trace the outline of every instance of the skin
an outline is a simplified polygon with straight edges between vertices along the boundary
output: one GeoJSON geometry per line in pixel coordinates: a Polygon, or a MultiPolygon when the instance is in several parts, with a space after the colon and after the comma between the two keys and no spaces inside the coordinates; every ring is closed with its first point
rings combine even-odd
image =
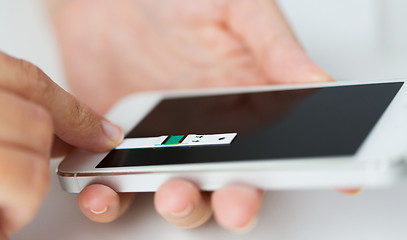
{"type": "MultiPolygon", "coordinates": [[[[332,81],[331,77],[315,64],[306,54],[298,42],[275,2],[271,0],[139,0],[69,0],[51,1],[50,9],[59,41],[67,77],[74,94],[102,115],[120,98],[131,93],[149,90],[235,86],[332,81]]],[[[250,186],[240,185],[226,186],[212,193],[200,192],[198,186],[184,179],[174,179],[162,185],[155,195],[154,203],[158,213],[170,223],[181,228],[195,228],[205,223],[213,215],[220,226],[233,231],[242,231],[252,227],[262,202],[263,191],[250,186]]],[[[129,207],[133,194],[118,194],[108,187],[101,185],[93,185],[84,189],[78,197],[78,204],[83,213],[94,222],[111,222],[119,216],[129,207]]]]}
{"type": "MultiPolygon", "coordinates": [[[[220,86],[328,81],[330,77],[310,60],[302,50],[274,2],[262,0],[211,1],[193,3],[171,0],[132,1],[94,0],[72,0],[68,3],[53,1],[50,7],[57,27],[68,78],[76,94],[100,113],[104,113],[120,97],[128,93],[145,90],[220,86]]],[[[119,127],[109,122],[83,103],[79,101],[52,82],[40,69],[25,61],[17,59],[0,52],[0,175],[0,240],[8,239],[8,235],[18,231],[33,218],[47,190],[49,182],[49,158],[66,154],[73,146],[96,152],[105,152],[117,146],[123,140],[123,133],[119,127]]],[[[229,185],[212,193],[199,191],[198,186],[184,179],[174,179],[163,184],[156,194],[154,201],[158,213],[171,223],[182,228],[193,228],[202,225],[213,215],[219,224],[225,228],[239,233],[250,230],[253,226],[262,201],[263,191],[246,185],[229,185]]],[[[133,198],[133,194],[118,194],[108,187],[101,185],[90,185],[78,197],[79,207],[89,219],[99,222],[111,222],[125,212],[133,198]]],[[[359,189],[340,190],[351,195],[357,193],[359,189]]]]}
{"type": "Polygon", "coordinates": [[[49,182],[49,157],[67,153],[70,145],[98,152],[106,151],[118,145],[122,140],[123,134],[120,128],[109,122],[59,87],[53,82],[38,68],[27,62],[13,58],[0,52],[0,194],[0,239],[7,239],[7,235],[11,234],[19,230],[33,218],[47,190],[49,182]]]}

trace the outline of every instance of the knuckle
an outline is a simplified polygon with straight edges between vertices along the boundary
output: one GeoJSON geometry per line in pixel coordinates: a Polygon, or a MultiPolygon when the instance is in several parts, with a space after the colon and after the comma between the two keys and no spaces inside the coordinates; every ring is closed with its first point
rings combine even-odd
{"type": "Polygon", "coordinates": [[[0,139],[5,143],[18,145],[20,147],[33,150],[33,151],[44,154],[44,156],[48,156],[51,146],[53,138],[53,122],[50,113],[44,108],[41,105],[31,102],[12,93],[6,92],[0,90],[0,108],[4,114],[0,114],[0,139]]]}
{"type": "Polygon", "coordinates": [[[45,79],[45,74],[37,67],[31,63],[27,61],[19,59],[15,61],[17,61],[21,75],[19,80],[22,91],[26,92],[30,92],[35,95],[42,95],[46,93],[49,89],[49,84],[45,79]]]}
{"type": "Polygon", "coordinates": [[[34,178],[35,185],[37,197],[40,201],[43,198],[48,189],[50,180],[49,169],[49,160],[47,159],[38,159],[36,166],[36,171],[34,178]]]}
{"type": "Polygon", "coordinates": [[[52,132],[53,121],[51,116],[49,112],[43,107],[39,105],[33,104],[32,108],[31,109],[30,117],[35,120],[35,126],[36,124],[38,128],[39,127],[44,130],[48,130],[45,132],[52,132]]]}
{"type": "Polygon", "coordinates": [[[35,131],[33,131],[33,137],[37,139],[40,144],[41,142],[41,148],[49,148],[52,143],[54,132],[53,122],[52,118],[50,114],[46,109],[39,105],[33,104],[32,103],[32,107],[30,109],[30,113],[28,114],[30,119],[30,124],[32,128],[35,128],[35,131]]]}
{"type": "Polygon", "coordinates": [[[94,122],[93,116],[86,106],[82,103],[78,101],[74,100],[71,110],[71,116],[73,116],[73,118],[76,124],[80,126],[87,125],[95,123],[94,122]]]}
{"type": "Polygon", "coordinates": [[[19,161],[25,165],[26,165],[26,169],[24,171],[25,178],[25,182],[28,183],[27,187],[32,190],[30,192],[31,198],[37,202],[41,200],[45,193],[48,188],[49,182],[49,159],[45,157],[34,154],[24,154],[19,161]]]}

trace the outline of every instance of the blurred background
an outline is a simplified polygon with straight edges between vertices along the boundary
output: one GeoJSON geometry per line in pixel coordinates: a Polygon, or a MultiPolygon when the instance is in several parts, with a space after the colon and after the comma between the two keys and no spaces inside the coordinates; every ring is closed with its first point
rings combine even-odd
{"type": "MultiPolygon", "coordinates": [[[[219,228],[213,221],[199,229],[184,231],[176,229],[165,222],[155,212],[152,205],[152,194],[139,194],[137,200],[128,213],[117,221],[108,225],[92,223],[83,217],[76,206],[76,196],[64,192],[60,189],[54,172],[58,161],[53,161],[50,171],[53,177],[51,189],[36,219],[22,231],[14,235],[11,239],[96,239],[100,240],[105,239],[215,239],[334,239],[405,239],[407,235],[407,184],[403,183],[387,189],[367,190],[356,196],[345,196],[333,191],[284,191],[268,192],[259,219],[258,226],[247,235],[234,235],[219,228]]],[[[280,5],[306,50],[315,61],[338,80],[359,80],[401,78],[407,78],[407,14],[407,0],[280,0],[280,5]]],[[[48,18],[40,0],[0,0],[0,50],[21,58],[26,59],[41,67],[49,76],[62,86],[67,89],[56,43],[48,18]]]]}

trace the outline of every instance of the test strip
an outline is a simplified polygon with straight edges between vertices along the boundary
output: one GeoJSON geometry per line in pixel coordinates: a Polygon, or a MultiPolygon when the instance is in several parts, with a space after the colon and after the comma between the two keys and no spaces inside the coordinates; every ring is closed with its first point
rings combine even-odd
{"type": "Polygon", "coordinates": [[[155,137],[137,138],[127,138],[115,149],[129,149],[152,148],[177,147],[197,146],[214,145],[220,145],[231,144],[235,137],[236,137],[237,133],[226,133],[222,134],[217,134],[199,135],[195,134],[181,135],[175,135],[155,137]]]}

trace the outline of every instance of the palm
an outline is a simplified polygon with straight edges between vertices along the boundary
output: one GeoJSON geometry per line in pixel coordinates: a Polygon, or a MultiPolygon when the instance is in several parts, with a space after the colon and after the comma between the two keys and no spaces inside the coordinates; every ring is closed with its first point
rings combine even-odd
{"type": "Polygon", "coordinates": [[[222,86],[258,84],[263,84],[267,81],[258,60],[241,36],[236,33],[227,22],[228,14],[226,1],[218,0],[191,1],[187,0],[146,0],[126,1],[77,1],[66,7],[57,22],[68,79],[74,92],[77,96],[100,112],[103,112],[120,97],[131,92],[149,90],[222,86]]]}

